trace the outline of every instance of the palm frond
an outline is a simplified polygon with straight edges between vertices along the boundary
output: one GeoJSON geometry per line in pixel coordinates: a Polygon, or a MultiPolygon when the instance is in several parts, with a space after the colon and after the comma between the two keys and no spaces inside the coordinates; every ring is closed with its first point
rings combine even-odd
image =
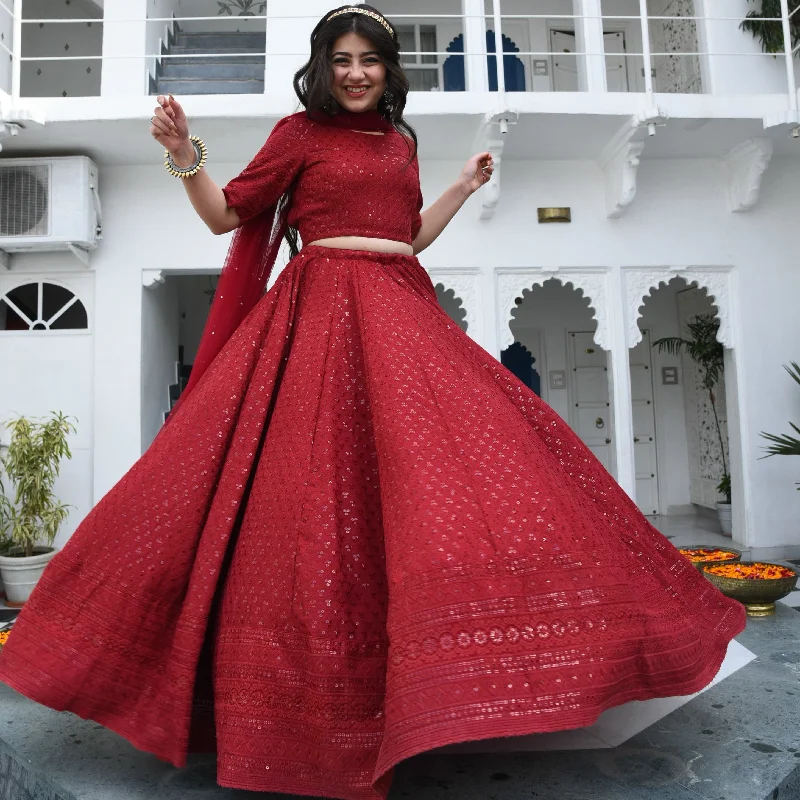
{"type": "MultiPolygon", "coordinates": [[[[760,436],[772,444],[764,447],[767,454],[763,458],[779,455],[800,455],[800,439],[789,434],[784,434],[778,435],[761,432],[760,436]]],[[[790,423],[795,432],[800,433],[800,429],[796,426],[790,423]]]]}
{"type": "Polygon", "coordinates": [[[790,362],[790,365],[784,365],[784,368],[793,380],[800,385],[800,366],[795,362],[790,362]]]}
{"type": "Polygon", "coordinates": [[[658,340],[653,343],[653,347],[657,347],[660,351],[665,352],[671,355],[678,355],[690,342],[679,337],[666,337],[658,340]]]}

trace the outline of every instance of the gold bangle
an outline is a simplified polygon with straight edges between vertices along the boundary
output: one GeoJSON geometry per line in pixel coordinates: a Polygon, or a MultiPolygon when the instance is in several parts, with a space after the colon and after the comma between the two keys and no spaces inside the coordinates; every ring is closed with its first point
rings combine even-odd
{"type": "Polygon", "coordinates": [[[191,166],[184,168],[178,166],[169,152],[165,150],[165,160],[164,165],[167,170],[172,176],[184,179],[196,175],[206,164],[208,152],[207,148],[203,140],[195,134],[189,137],[196,154],[196,160],[191,166]]]}

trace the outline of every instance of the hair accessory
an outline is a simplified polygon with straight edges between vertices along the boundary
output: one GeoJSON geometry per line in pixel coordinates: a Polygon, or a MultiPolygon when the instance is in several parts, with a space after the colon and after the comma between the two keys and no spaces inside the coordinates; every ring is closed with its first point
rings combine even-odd
{"type": "Polygon", "coordinates": [[[356,13],[368,16],[376,21],[384,27],[390,34],[394,36],[394,30],[384,18],[375,12],[369,10],[356,7],[346,7],[335,12],[328,17],[325,22],[329,21],[338,16],[349,13],[356,13]]]}
{"type": "Polygon", "coordinates": [[[196,159],[194,163],[188,167],[183,168],[178,166],[173,159],[169,151],[165,151],[165,159],[164,166],[171,175],[184,179],[196,175],[199,170],[204,167],[207,160],[208,150],[203,140],[197,136],[194,135],[189,137],[195,151],[196,159]]]}

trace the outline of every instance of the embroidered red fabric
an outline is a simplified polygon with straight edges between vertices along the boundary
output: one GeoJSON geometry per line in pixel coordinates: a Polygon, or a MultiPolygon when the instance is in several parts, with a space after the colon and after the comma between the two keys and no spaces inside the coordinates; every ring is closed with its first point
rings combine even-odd
{"type": "Polygon", "coordinates": [[[304,111],[279,120],[265,144],[244,171],[222,189],[229,207],[235,209],[242,224],[235,233],[220,278],[188,383],[176,407],[184,402],[229,338],[263,294],[288,225],[297,228],[304,243],[335,236],[360,236],[391,239],[411,244],[420,229],[422,200],[417,159],[412,144],[379,115],[377,111],[357,113],[340,112],[334,118],[322,113],[311,119],[304,111]],[[287,192],[291,192],[289,204],[278,210],[279,199],[287,192]],[[354,129],[368,134],[354,137],[354,129]],[[384,191],[388,182],[393,191],[384,191]]]}
{"type": "MultiPolygon", "coordinates": [[[[96,720],[161,758],[183,766],[188,751],[217,751],[219,783],[244,789],[365,800],[386,797],[394,765],[411,755],[455,742],[587,726],[606,708],[632,700],[696,692],[714,678],[730,640],[744,628],[744,608],[721,595],[644,517],[562,419],[458,327],[439,306],[429,277],[414,257],[307,247],[289,265],[231,338],[149,450],[92,511],[45,572],[0,655],[0,679],[40,703],[96,720]]],[[[401,172],[380,172],[402,159],[388,141],[340,130],[324,140],[302,122],[304,163],[297,186],[324,219],[303,218],[303,230],[410,236],[418,188],[401,172]],[[347,204],[353,218],[336,221],[350,169],[365,182],[347,204]]]]}

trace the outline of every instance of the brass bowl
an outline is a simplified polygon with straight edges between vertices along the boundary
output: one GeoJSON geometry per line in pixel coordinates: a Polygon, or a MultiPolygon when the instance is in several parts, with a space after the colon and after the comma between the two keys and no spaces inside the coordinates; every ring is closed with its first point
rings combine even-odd
{"type": "MultiPolygon", "coordinates": [[[[792,570],[796,573],[791,577],[772,579],[752,579],[727,577],[716,575],[703,570],[705,577],[720,590],[723,594],[740,602],[745,606],[748,616],[759,617],[768,616],[774,614],[776,610],[775,603],[795,589],[798,579],[798,573],[796,569],[787,565],[763,561],[755,562],[750,561],[739,563],[746,564],[758,563],[787,568],[792,570]]],[[[704,563],[704,567],[710,566],[704,563]]]]}
{"type": "Polygon", "coordinates": [[[699,572],[703,573],[703,567],[729,563],[741,561],[742,553],[734,548],[726,547],[715,547],[708,545],[675,545],[678,550],[710,550],[719,549],[736,554],[734,558],[714,561],[692,562],[699,572]]]}

